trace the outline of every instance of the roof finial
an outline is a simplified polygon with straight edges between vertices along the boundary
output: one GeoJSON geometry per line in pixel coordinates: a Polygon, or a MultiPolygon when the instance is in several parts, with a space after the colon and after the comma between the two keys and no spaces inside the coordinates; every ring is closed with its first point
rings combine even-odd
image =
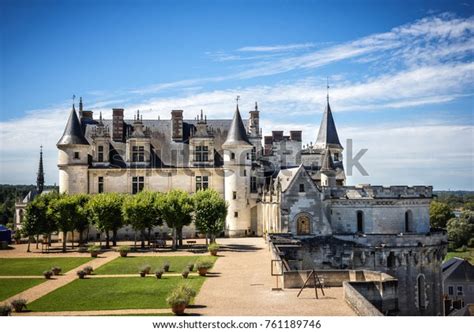
{"type": "Polygon", "coordinates": [[[82,97],[80,97],[79,106],[79,110],[82,111],[83,111],[83,106],[82,97]]]}
{"type": "Polygon", "coordinates": [[[201,108],[201,122],[203,119],[203,111],[201,108]]]}
{"type": "Polygon", "coordinates": [[[73,102],[73,109],[75,112],[75,97],[77,97],[73,94],[72,98],[73,102]]]}
{"type": "Polygon", "coordinates": [[[238,110],[240,97],[238,94],[236,97],[236,104],[238,110]]]}
{"type": "Polygon", "coordinates": [[[255,111],[258,111],[258,105],[256,100],[255,105],[255,111]]]}
{"type": "Polygon", "coordinates": [[[329,80],[327,76],[327,102],[329,105],[329,80]]]}

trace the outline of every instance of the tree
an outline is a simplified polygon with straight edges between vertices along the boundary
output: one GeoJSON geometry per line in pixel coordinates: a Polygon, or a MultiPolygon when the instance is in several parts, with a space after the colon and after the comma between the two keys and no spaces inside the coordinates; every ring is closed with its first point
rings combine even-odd
{"type": "Polygon", "coordinates": [[[88,228],[90,224],[88,213],[86,208],[88,200],[89,200],[90,196],[86,194],[76,194],[71,196],[71,198],[75,205],[75,209],[73,218],[73,229],[77,230],[79,234],[79,245],[83,245],[83,234],[88,228]]]}
{"type": "Polygon", "coordinates": [[[206,243],[209,236],[211,243],[215,242],[216,236],[224,230],[228,207],[226,202],[214,189],[207,189],[205,190],[201,190],[193,195],[195,214],[195,224],[197,229],[206,235],[206,243]]]}
{"type": "Polygon", "coordinates": [[[192,213],[194,209],[193,200],[187,192],[178,189],[174,189],[165,194],[159,196],[155,204],[163,220],[169,227],[173,229],[173,243],[172,245],[174,251],[177,247],[177,240],[179,237],[179,245],[182,245],[182,228],[192,222],[192,213]]]}
{"type": "Polygon", "coordinates": [[[474,212],[466,211],[458,218],[453,218],[448,221],[447,224],[448,239],[452,242],[455,248],[458,248],[462,246],[467,244],[470,238],[474,237],[474,212]]]}
{"type": "Polygon", "coordinates": [[[161,225],[162,221],[159,217],[159,213],[155,203],[161,193],[154,193],[146,191],[143,191],[133,195],[128,196],[124,201],[122,209],[123,217],[126,223],[131,225],[136,231],[140,231],[141,235],[141,246],[143,249],[145,245],[144,238],[145,229],[148,229],[148,241],[150,244],[150,234],[153,227],[157,225],[161,225]]]}
{"type": "Polygon", "coordinates": [[[50,202],[48,209],[48,216],[54,221],[58,228],[63,234],[62,252],[66,252],[67,233],[74,230],[74,217],[76,213],[76,202],[73,197],[65,194],[62,194],[55,199],[50,202]]]}
{"type": "Polygon", "coordinates": [[[446,228],[447,221],[454,217],[454,214],[453,214],[451,209],[448,204],[436,201],[432,201],[431,203],[429,212],[430,216],[430,222],[432,227],[439,228],[446,228]]]}
{"type": "Polygon", "coordinates": [[[48,215],[48,209],[50,202],[58,197],[57,192],[50,192],[50,193],[38,195],[27,205],[26,210],[25,217],[22,223],[21,233],[28,238],[28,246],[27,251],[30,251],[30,242],[31,237],[36,237],[37,239],[36,243],[38,248],[38,238],[40,234],[49,235],[56,230],[55,222],[48,215]]]}
{"type": "Polygon", "coordinates": [[[86,205],[86,209],[88,214],[99,231],[104,232],[106,236],[106,248],[110,248],[110,236],[109,232],[113,231],[113,245],[116,246],[116,237],[118,229],[123,226],[122,205],[124,198],[123,194],[113,193],[101,193],[92,196],[86,205]]]}

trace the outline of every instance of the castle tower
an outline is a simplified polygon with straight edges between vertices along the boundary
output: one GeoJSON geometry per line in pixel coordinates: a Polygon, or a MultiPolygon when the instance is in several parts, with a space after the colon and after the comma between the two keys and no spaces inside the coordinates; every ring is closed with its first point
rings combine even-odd
{"type": "Polygon", "coordinates": [[[326,187],[335,187],[336,185],[336,172],[329,148],[326,148],[322,157],[321,169],[320,170],[321,182],[321,186],[326,187]]]}
{"type": "Polygon", "coordinates": [[[74,104],[73,105],[64,132],[57,144],[59,151],[58,159],[59,177],[59,187],[60,193],[88,193],[88,156],[90,146],[83,133],[80,121],[76,112],[74,104]]]}
{"type": "Polygon", "coordinates": [[[262,135],[261,130],[259,124],[260,123],[259,119],[259,115],[260,111],[259,111],[257,102],[255,102],[255,109],[249,112],[248,129],[248,134],[249,141],[253,146],[251,154],[252,160],[254,163],[261,156],[262,152],[262,135]]]}
{"type": "Polygon", "coordinates": [[[250,233],[251,223],[251,217],[249,201],[249,176],[251,168],[251,155],[252,145],[249,140],[240,114],[238,104],[226,139],[222,146],[224,153],[224,171],[225,177],[224,184],[225,188],[224,195],[229,207],[226,222],[226,235],[233,237],[245,236],[250,233]]]}
{"type": "Polygon", "coordinates": [[[37,176],[37,182],[36,189],[38,193],[39,194],[41,194],[43,192],[44,186],[44,176],[43,161],[43,157],[42,146],[40,146],[40,156],[38,169],[37,176]]]}
{"type": "Polygon", "coordinates": [[[329,101],[329,95],[327,98],[327,103],[321,122],[318,134],[314,148],[323,150],[328,148],[334,161],[342,163],[342,154],[343,148],[340,142],[333,117],[329,101]]]}

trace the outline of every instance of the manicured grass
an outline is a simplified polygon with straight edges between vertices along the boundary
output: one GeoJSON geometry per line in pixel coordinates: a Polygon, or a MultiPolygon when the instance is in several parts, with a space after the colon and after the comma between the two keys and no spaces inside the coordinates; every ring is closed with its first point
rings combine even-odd
{"type": "Polygon", "coordinates": [[[47,280],[45,279],[19,279],[13,278],[15,279],[0,279],[0,302],[6,299],[27,289],[37,285],[47,280]]]}
{"type": "Polygon", "coordinates": [[[119,257],[108,263],[100,267],[93,272],[96,274],[107,274],[111,275],[118,274],[134,274],[138,273],[140,268],[145,265],[149,265],[152,267],[151,271],[154,272],[158,269],[162,268],[164,262],[167,261],[170,263],[169,273],[181,273],[188,263],[193,262],[193,263],[200,257],[208,257],[215,262],[218,257],[205,255],[207,256],[139,256],[119,257]]]}
{"type": "Polygon", "coordinates": [[[457,250],[448,252],[445,258],[445,262],[446,261],[453,257],[457,257],[461,258],[466,259],[472,264],[474,264],[474,248],[467,248],[467,251],[463,252],[458,249],[457,250]]]}
{"type": "Polygon", "coordinates": [[[42,275],[43,272],[50,269],[54,266],[59,266],[62,270],[62,274],[74,268],[91,260],[91,257],[55,257],[53,258],[0,258],[0,275],[7,276],[21,276],[42,275]]]}
{"type": "Polygon", "coordinates": [[[42,297],[28,305],[28,309],[35,311],[74,311],[97,310],[132,309],[160,309],[169,307],[166,302],[166,298],[170,291],[182,282],[186,282],[198,292],[206,277],[191,276],[186,280],[180,277],[163,277],[163,279],[157,279],[153,277],[98,278],[82,279],[78,279],[42,297]]]}

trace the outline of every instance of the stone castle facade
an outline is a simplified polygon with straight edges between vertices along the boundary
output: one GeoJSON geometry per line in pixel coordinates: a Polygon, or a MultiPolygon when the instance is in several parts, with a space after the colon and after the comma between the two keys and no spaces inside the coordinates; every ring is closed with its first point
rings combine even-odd
{"type": "MultiPolygon", "coordinates": [[[[171,110],[171,119],[143,119],[138,110],[133,119],[125,119],[123,109],[113,109],[112,119],[94,118],[92,111],[84,110],[81,99],[78,113],[73,106],[63,135],[58,142],[59,192],[78,193],[122,192],[131,193],[146,190],[165,192],[173,188],[179,188],[191,193],[207,188],[213,188],[225,198],[229,205],[224,235],[233,237],[272,234],[281,234],[292,239],[298,245],[284,254],[295,269],[319,268],[358,269],[382,271],[397,278],[399,294],[398,312],[402,314],[431,315],[442,314],[441,274],[440,265],[446,252],[447,234],[430,229],[429,205],[433,195],[431,186],[346,186],[343,162],[343,148],[339,140],[328,98],[315,144],[302,146],[302,131],[292,131],[286,136],[283,131],[273,131],[271,136],[262,137],[258,105],[251,110],[247,122],[242,120],[238,104],[231,119],[207,119],[202,112],[192,120],[184,119],[182,110],[171,110]]],[[[125,227],[118,235],[129,239],[131,230],[125,227]]],[[[191,226],[184,231],[186,236],[195,236],[195,229],[191,226]]],[[[165,231],[161,227],[155,234],[165,231]]]]}

